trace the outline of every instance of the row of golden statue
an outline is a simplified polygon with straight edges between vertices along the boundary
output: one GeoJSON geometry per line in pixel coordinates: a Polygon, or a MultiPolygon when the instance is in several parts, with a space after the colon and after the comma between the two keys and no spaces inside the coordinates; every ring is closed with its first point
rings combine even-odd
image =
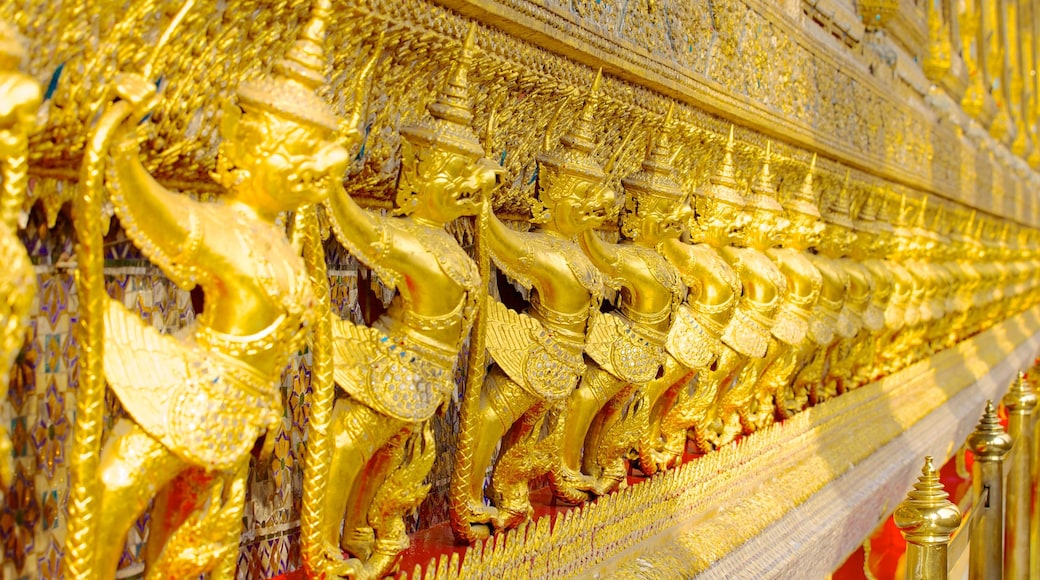
{"type": "MultiPolygon", "coordinates": [[[[531,232],[516,231],[495,216],[488,202],[502,175],[473,132],[467,74],[474,52],[472,30],[443,88],[421,122],[402,127],[401,171],[392,215],[366,211],[344,191],[342,176],[360,137],[358,110],[344,121],[315,93],[325,80],[323,44],[330,0],[316,0],[312,20],[271,75],[243,83],[225,112],[215,180],[227,190],[222,203],[202,203],[166,189],[151,177],[138,158],[139,127],[159,98],[147,74],[124,73],[112,80],[115,96],[92,128],[75,203],[83,345],[65,563],[67,578],[113,577],[127,530],[154,499],[146,558],[149,577],[234,576],[250,449],[283,414],[277,382],[290,357],[309,342],[314,358],[301,523],[304,563],[311,574],[353,578],[382,577],[409,542],[403,517],[422,502],[437,448],[429,419],[452,399],[461,351],[469,351],[450,498],[452,530],[465,543],[518,525],[532,514],[530,482],[546,474],[557,498],[577,504],[625,485],[628,460],[650,475],[681,462],[689,436],[703,453],[944,349],[1037,301],[1038,233],[956,209],[926,223],[924,203],[881,193],[853,201],[846,187],[818,208],[811,170],[781,205],[771,172],[769,150],[749,192],[737,186],[732,131],[722,163],[706,188],[684,192],[671,166],[670,120],[665,121],[639,171],[622,179],[624,203],[618,205],[596,160],[590,126],[598,104],[595,83],[560,144],[540,153],[531,232]],[[126,233],[152,262],[181,287],[204,290],[205,309],[185,337],[162,335],[103,292],[97,210],[105,188],[126,233]],[[317,208],[321,205],[338,241],[395,292],[391,306],[369,327],[331,315],[317,208]],[[165,514],[168,484],[189,469],[206,473],[209,483],[186,518],[165,514]],[[489,295],[491,264],[530,293],[525,310],[517,313],[489,295]],[[101,443],[100,426],[106,382],[127,412],[101,443]],[[476,220],[475,260],[444,227],[465,215],[476,220]],[[619,218],[620,242],[608,242],[597,230],[619,218]],[[277,219],[290,211],[289,235],[277,219]]],[[[5,376],[20,345],[35,275],[15,234],[15,217],[25,194],[27,141],[41,97],[40,86],[16,69],[24,54],[11,27],[2,28],[2,89],[3,224],[0,247],[8,267],[0,281],[5,376]]],[[[357,75],[359,87],[374,68],[371,61],[357,75]]]]}

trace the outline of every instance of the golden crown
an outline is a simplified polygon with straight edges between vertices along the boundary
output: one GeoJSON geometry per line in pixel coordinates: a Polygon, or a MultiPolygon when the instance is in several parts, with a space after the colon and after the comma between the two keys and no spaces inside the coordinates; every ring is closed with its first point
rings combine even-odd
{"type": "Polygon", "coordinates": [[[335,131],[338,127],[337,117],[330,106],[314,92],[325,82],[324,71],[325,60],[323,45],[326,34],[326,21],[331,11],[330,0],[316,0],[313,6],[311,18],[288,53],[275,63],[273,75],[240,83],[237,90],[238,99],[243,108],[269,112],[287,119],[335,131]]]}
{"type": "Polygon", "coordinates": [[[471,23],[459,57],[449,74],[444,86],[438,94],[435,101],[427,105],[429,115],[423,118],[420,122],[402,127],[399,132],[403,138],[414,144],[426,147],[433,147],[477,158],[482,157],[484,152],[479,140],[471,125],[474,116],[470,102],[468,78],[468,71],[474,59],[475,49],[476,23],[471,23]]]}

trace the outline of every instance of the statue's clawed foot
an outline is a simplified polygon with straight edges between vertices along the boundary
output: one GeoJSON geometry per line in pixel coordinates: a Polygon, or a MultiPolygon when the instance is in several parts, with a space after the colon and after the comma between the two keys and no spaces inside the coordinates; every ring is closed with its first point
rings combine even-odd
{"type": "Polygon", "coordinates": [[[356,528],[348,532],[343,539],[341,546],[351,554],[362,559],[366,559],[371,556],[375,540],[375,534],[373,529],[368,526],[356,528]]]}
{"type": "Polygon", "coordinates": [[[621,465],[612,465],[605,469],[596,480],[593,492],[599,496],[605,495],[623,487],[627,484],[627,472],[624,466],[624,462],[615,462],[621,465]]]}
{"type": "Polygon", "coordinates": [[[335,578],[348,578],[352,579],[357,578],[364,568],[364,564],[360,559],[354,558],[345,558],[338,546],[326,545],[325,549],[326,563],[325,576],[335,578]]]}
{"type": "Polygon", "coordinates": [[[551,487],[558,498],[568,503],[575,504],[582,504],[590,499],[589,492],[594,492],[597,482],[591,477],[565,466],[556,466],[551,470],[549,475],[551,487]]]}
{"type": "Polygon", "coordinates": [[[487,538],[492,534],[495,523],[499,518],[499,512],[496,508],[467,499],[461,506],[457,505],[454,509],[456,511],[458,524],[453,523],[453,530],[458,538],[470,543],[487,538]]]}
{"type": "Polygon", "coordinates": [[[533,506],[527,501],[518,501],[514,502],[504,501],[499,507],[497,515],[491,523],[495,530],[505,530],[517,527],[526,520],[533,518],[534,514],[533,506]]]}

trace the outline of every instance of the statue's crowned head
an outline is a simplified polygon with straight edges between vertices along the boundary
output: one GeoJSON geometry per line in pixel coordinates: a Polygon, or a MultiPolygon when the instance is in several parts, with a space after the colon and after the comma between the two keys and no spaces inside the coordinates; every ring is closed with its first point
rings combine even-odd
{"type": "Polygon", "coordinates": [[[674,170],[671,163],[674,152],[670,142],[670,135],[674,130],[672,119],[674,105],[670,105],[662,128],[641,165],[641,170],[622,179],[626,196],[620,224],[621,235],[628,239],[647,245],[654,245],[666,239],[679,237],[686,226],[690,211],[682,186],[673,178],[674,170]]]}
{"type": "Polygon", "coordinates": [[[764,160],[759,172],[751,185],[749,193],[745,198],[745,211],[749,215],[748,223],[741,241],[745,246],[765,250],[777,244],[779,235],[787,229],[788,221],[783,216],[783,208],[777,200],[777,191],[770,167],[771,157],[771,143],[767,143],[764,160]]]}
{"type": "Polygon", "coordinates": [[[695,190],[692,200],[695,211],[695,219],[690,222],[690,230],[699,231],[699,236],[713,245],[724,245],[730,243],[730,238],[739,232],[746,220],[742,211],[745,201],[738,189],[734,159],[735,147],[733,127],[731,125],[728,139],[725,145],[722,162],[705,187],[695,190]]]}
{"type": "Polygon", "coordinates": [[[816,245],[825,225],[820,220],[821,215],[817,205],[814,184],[814,176],[817,158],[814,153],[810,166],[799,188],[787,197],[784,203],[787,218],[790,224],[786,231],[785,246],[801,250],[816,245]]]}
{"type": "Polygon", "coordinates": [[[593,156],[596,147],[592,129],[596,109],[599,99],[598,92],[602,79],[602,72],[598,70],[595,79],[576,120],[570,126],[558,145],[549,151],[547,142],[544,150],[537,156],[538,168],[537,195],[532,201],[533,223],[550,224],[567,234],[575,234],[590,228],[597,227],[613,217],[613,206],[614,194],[606,184],[606,173],[593,156]]]}
{"type": "Polygon", "coordinates": [[[408,215],[418,211],[445,223],[461,215],[474,215],[479,212],[482,201],[482,192],[490,192],[496,181],[496,166],[486,160],[482,162],[485,152],[471,125],[474,118],[469,91],[468,75],[476,55],[476,25],[471,23],[459,56],[454,62],[446,81],[435,100],[427,106],[428,114],[418,122],[401,127],[402,164],[396,199],[396,213],[408,215]]]}
{"type": "Polygon", "coordinates": [[[238,105],[225,106],[222,133],[225,140],[221,142],[215,179],[241,196],[248,194],[250,203],[268,205],[277,210],[292,210],[302,204],[319,202],[327,196],[334,179],[339,179],[347,161],[347,153],[333,138],[339,122],[331,107],[315,93],[324,81],[324,58],[323,46],[327,19],[330,13],[329,0],[317,0],[311,18],[288,53],[275,63],[272,75],[242,82],[237,88],[238,105]]]}

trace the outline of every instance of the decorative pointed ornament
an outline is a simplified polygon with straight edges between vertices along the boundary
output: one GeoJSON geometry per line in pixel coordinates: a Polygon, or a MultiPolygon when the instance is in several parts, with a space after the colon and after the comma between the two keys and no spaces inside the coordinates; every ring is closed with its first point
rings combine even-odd
{"type": "Polygon", "coordinates": [[[837,194],[831,196],[830,201],[826,209],[825,219],[831,224],[847,228],[852,229],[853,225],[850,213],[851,209],[851,203],[849,185],[850,177],[850,173],[847,169],[843,184],[837,194]]]}
{"type": "Polygon", "coordinates": [[[471,124],[474,117],[469,93],[468,72],[474,60],[475,52],[476,23],[472,23],[469,27],[459,58],[455,61],[444,85],[433,102],[427,105],[428,115],[417,123],[405,126],[400,129],[401,136],[414,145],[426,148],[436,148],[466,155],[476,159],[484,156],[484,150],[471,124]]]}
{"type": "Polygon", "coordinates": [[[770,165],[771,159],[771,141],[767,141],[764,161],[760,170],[751,186],[749,195],[745,197],[746,206],[774,213],[782,213],[783,208],[777,200],[777,190],[773,178],[770,165]]]}
{"type": "Polygon", "coordinates": [[[544,151],[537,156],[537,161],[547,174],[555,175],[568,175],[596,182],[602,181],[606,176],[602,167],[595,159],[592,154],[595,150],[594,134],[592,129],[599,97],[598,92],[602,79],[602,69],[599,69],[576,120],[572,123],[557,147],[550,151],[544,151]]]}
{"type": "Polygon", "coordinates": [[[674,178],[674,169],[671,164],[672,148],[670,141],[671,134],[674,129],[672,118],[674,111],[674,104],[670,104],[667,114],[662,127],[641,165],[641,170],[626,177],[621,180],[627,194],[631,197],[637,198],[644,195],[673,200],[677,203],[681,203],[685,196],[681,186],[674,178]]]}
{"type": "Polygon", "coordinates": [[[707,186],[698,190],[695,194],[740,207],[744,205],[745,201],[737,187],[734,157],[735,146],[734,139],[734,128],[731,124],[728,140],[725,147],[723,160],[716,173],[711,177],[710,182],[707,186]]]}
{"type": "Polygon", "coordinates": [[[267,112],[286,119],[334,131],[338,129],[338,120],[331,107],[315,92],[324,82],[325,55],[323,49],[326,32],[326,24],[331,12],[330,0],[317,0],[312,10],[311,20],[307,23],[298,38],[285,56],[276,61],[272,75],[240,83],[237,90],[238,100],[243,109],[267,112]]]}
{"type": "Polygon", "coordinates": [[[800,187],[789,199],[787,203],[787,209],[807,215],[816,218],[820,218],[820,212],[816,202],[816,196],[813,188],[814,184],[814,175],[817,159],[817,155],[814,153],[808,170],[802,182],[800,187]]]}

